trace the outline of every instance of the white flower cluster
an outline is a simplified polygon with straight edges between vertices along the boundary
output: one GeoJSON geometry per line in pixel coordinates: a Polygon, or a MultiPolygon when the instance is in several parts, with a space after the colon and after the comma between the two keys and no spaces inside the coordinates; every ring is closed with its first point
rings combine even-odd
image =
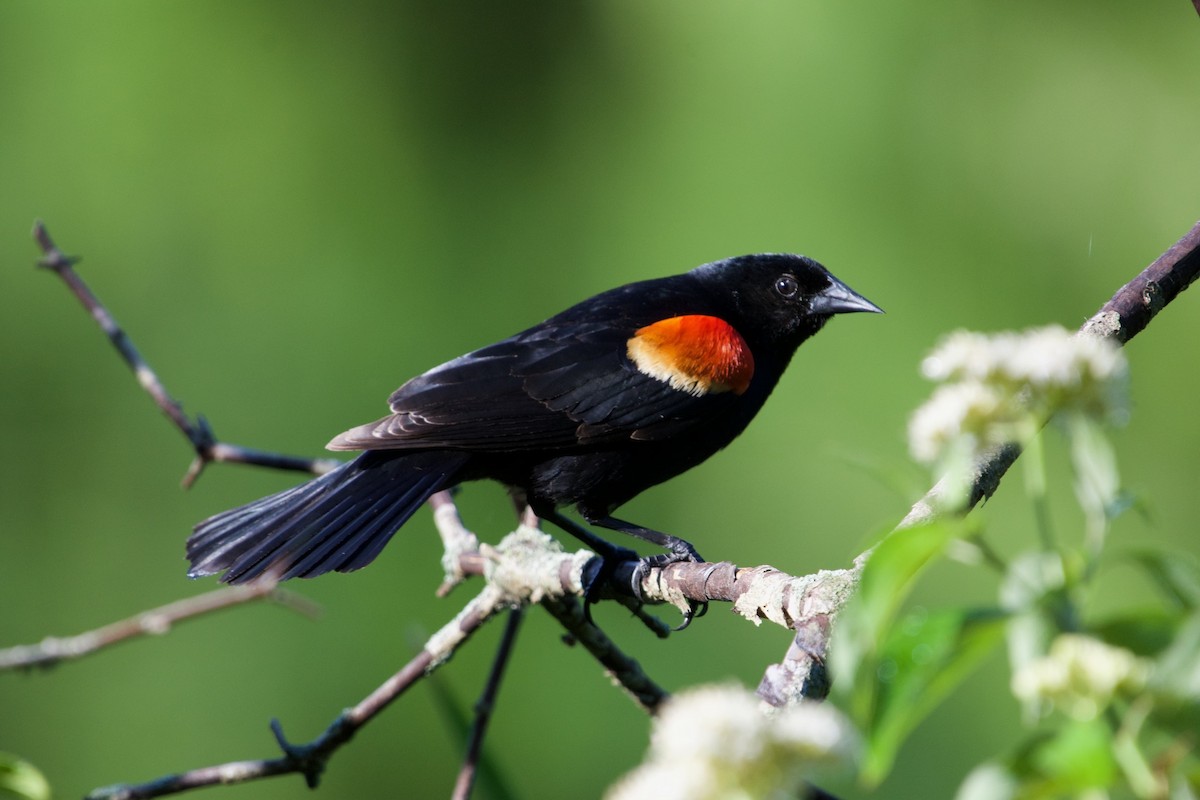
{"type": "Polygon", "coordinates": [[[950,335],[922,364],[922,373],[929,379],[944,383],[914,415],[909,426],[910,448],[915,458],[926,463],[937,461],[956,445],[974,452],[986,447],[1018,440],[1032,434],[1046,417],[1061,410],[1079,411],[1090,416],[1118,420],[1126,413],[1127,367],[1122,351],[1113,342],[1095,337],[1077,335],[1056,325],[1018,333],[1008,332],[990,335],[961,331],[950,335]]]}
{"type": "Polygon", "coordinates": [[[1020,700],[1047,704],[1076,719],[1084,720],[1093,719],[1107,708],[1119,692],[1135,694],[1145,686],[1149,671],[1148,663],[1126,649],[1115,647],[1091,637],[1077,634],[1063,634],[1055,639],[1045,657],[1031,661],[1020,668],[1012,677],[1012,691],[1020,700]]]}
{"type": "Polygon", "coordinates": [[[847,765],[858,750],[858,738],[849,722],[831,705],[808,702],[776,713],[764,711],[761,699],[738,685],[701,686],[672,697],[656,719],[646,762],[619,782],[607,796],[608,800],[725,800],[794,796],[804,777],[815,768],[847,765]]]}

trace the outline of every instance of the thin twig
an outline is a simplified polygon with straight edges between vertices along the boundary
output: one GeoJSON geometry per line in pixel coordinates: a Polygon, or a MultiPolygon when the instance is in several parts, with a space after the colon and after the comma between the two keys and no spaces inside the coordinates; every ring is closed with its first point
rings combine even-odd
{"type": "Polygon", "coordinates": [[[494,565],[487,570],[489,581],[479,594],[451,621],[429,639],[421,652],[399,671],[358,704],[339,715],[318,738],[307,744],[290,744],[277,720],[271,726],[283,757],[233,762],[170,775],[143,784],[110,786],[91,792],[88,800],[134,800],[164,796],[199,787],[248,781],[292,773],[301,773],[310,787],[316,787],[330,756],[416,682],[446,662],[461,645],[489,619],[502,610],[582,592],[580,583],[583,564],[592,557],[591,552],[563,553],[559,545],[540,531],[522,527],[493,548],[487,547],[481,556],[494,565]],[[540,562],[554,566],[531,575],[522,568],[526,563],[540,562]]]}
{"type": "MultiPolygon", "coordinates": [[[[1116,293],[1080,330],[1080,335],[1108,338],[1123,345],[1145,328],[1152,318],[1200,276],[1200,221],[1183,237],[1116,293]]],[[[829,683],[823,679],[824,663],[832,621],[842,602],[831,605],[832,614],[819,617],[815,626],[803,618],[796,620],[797,634],[782,663],[769,666],[757,692],[768,702],[781,705],[803,698],[824,698],[829,683]]],[[[931,488],[913,507],[896,529],[903,529],[934,519],[944,514],[965,514],[996,491],[1002,478],[1022,452],[1016,444],[997,447],[975,463],[968,503],[949,508],[944,501],[944,479],[931,488]]],[[[850,596],[870,555],[870,550],[857,556],[852,567],[844,572],[850,596]]]]}
{"type": "Polygon", "coordinates": [[[492,616],[508,604],[507,596],[489,584],[449,623],[430,638],[422,651],[400,670],[355,706],[342,712],[318,738],[307,744],[292,744],[285,738],[279,721],[273,720],[271,726],[277,742],[284,753],[282,757],[234,762],[191,770],[135,785],[117,785],[96,789],[87,796],[87,800],[140,800],[164,796],[199,787],[243,782],[292,773],[302,774],[310,788],[315,788],[330,756],[353,737],[356,733],[422,677],[444,663],[456,649],[492,616]]]}
{"type": "Polygon", "coordinates": [[[280,469],[322,474],[339,466],[340,462],[334,459],[313,459],[283,455],[225,443],[218,441],[206,420],[201,415],[192,421],[183,410],[182,405],[171,396],[158,376],[141,355],[123,329],[73,268],[80,258],[64,254],[52,240],[45,225],[40,221],[35,222],[32,235],[43,253],[38,266],[51,270],[60,277],[97,323],[135,375],[139,383],[162,411],[189,441],[196,455],[182,482],[185,488],[191,486],[208,463],[217,462],[238,463],[280,469]]]}
{"type": "Polygon", "coordinates": [[[510,612],[495,658],[482,694],[475,708],[475,720],[471,730],[463,765],[457,778],[452,795],[453,800],[468,800],[474,785],[484,738],[494,707],[499,688],[513,648],[525,611],[519,607],[510,612]]]}
{"type": "Polygon", "coordinates": [[[75,659],[135,637],[167,633],[175,623],[236,605],[261,599],[269,599],[313,617],[320,611],[311,602],[276,588],[274,581],[261,580],[250,584],[224,588],[168,604],[82,634],[69,637],[47,637],[37,644],[16,646],[0,650],[0,671],[17,669],[48,668],[66,660],[75,659]]]}

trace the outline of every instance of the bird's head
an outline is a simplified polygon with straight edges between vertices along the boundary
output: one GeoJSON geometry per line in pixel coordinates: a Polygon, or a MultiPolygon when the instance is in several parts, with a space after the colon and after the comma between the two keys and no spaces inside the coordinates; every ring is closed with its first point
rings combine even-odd
{"type": "Polygon", "coordinates": [[[723,303],[728,303],[730,321],[754,348],[756,344],[787,348],[789,352],[820,329],[833,315],[857,312],[882,313],[882,309],[851,289],[811,258],[792,254],[755,254],[726,259],[698,267],[691,272],[711,292],[721,297],[723,303]]]}

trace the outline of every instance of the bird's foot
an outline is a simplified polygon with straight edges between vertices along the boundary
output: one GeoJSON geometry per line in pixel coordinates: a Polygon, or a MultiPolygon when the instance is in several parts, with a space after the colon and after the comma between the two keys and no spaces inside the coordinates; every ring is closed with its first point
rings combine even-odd
{"type": "MultiPolygon", "coordinates": [[[[591,606],[599,600],[602,589],[612,578],[621,564],[630,561],[641,561],[641,557],[635,551],[607,543],[602,540],[592,541],[592,548],[597,551],[599,565],[585,572],[583,579],[584,600],[583,609],[585,619],[590,624],[594,624],[591,613],[591,606]]],[[[635,589],[639,601],[643,600],[635,589]]]]}
{"type": "MultiPolygon", "coordinates": [[[[632,595],[641,603],[645,600],[641,587],[644,579],[650,570],[679,562],[703,562],[704,560],[690,543],[680,538],[634,525],[608,516],[585,515],[588,521],[608,529],[622,532],[665,548],[667,552],[658,555],[643,557],[631,550],[611,544],[552,508],[542,508],[536,511],[539,517],[551,522],[582,541],[597,554],[599,563],[586,569],[583,577],[584,615],[587,622],[594,624],[591,614],[591,607],[599,598],[603,587],[615,574],[621,563],[635,562],[630,584],[632,595]]],[[[674,630],[684,630],[693,619],[707,612],[707,603],[696,603],[685,602],[680,605],[684,618],[682,624],[674,630]]]]}
{"type": "MultiPolygon", "coordinates": [[[[667,566],[674,563],[701,563],[705,561],[690,543],[676,537],[670,537],[666,545],[670,552],[638,558],[631,579],[631,588],[638,601],[645,601],[642,589],[643,581],[650,570],[667,566]]],[[[690,601],[679,607],[683,615],[683,622],[673,630],[681,631],[687,628],[693,619],[704,616],[708,609],[708,602],[694,603],[690,601]]]]}

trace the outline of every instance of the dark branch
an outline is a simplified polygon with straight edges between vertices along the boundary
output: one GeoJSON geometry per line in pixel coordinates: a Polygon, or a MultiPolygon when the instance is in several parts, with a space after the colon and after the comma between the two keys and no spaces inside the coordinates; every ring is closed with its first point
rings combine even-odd
{"type": "MultiPolygon", "coordinates": [[[[1121,289],[1080,329],[1080,334],[1108,338],[1123,345],[1145,328],[1153,317],[1200,276],[1200,221],[1189,232],[1121,289]]],[[[801,698],[823,698],[829,689],[823,674],[829,631],[840,602],[827,617],[799,618],[794,621],[796,636],[782,663],[769,666],[757,692],[767,701],[777,705],[789,703],[801,698]]],[[[992,495],[1007,471],[1021,454],[1017,445],[1007,445],[989,452],[976,463],[968,503],[958,508],[947,508],[943,500],[943,485],[941,481],[913,506],[898,528],[911,527],[946,513],[966,514],[982,500],[992,495]]],[[[869,551],[857,557],[854,566],[844,573],[852,591],[869,556],[869,551]]]]}
{"type": "Polygon", "coordinates": [[[463,766],[458,776],[452,795],[453,800],[468,800],[474,785],[482,749],[484,737],[494,708],[496,697],[516,639],[524,614],[524,608],[516,608],[509,613],[508,620],[483,692],[475,708],[476,716],[471,731],[463,766]]]}
{"type": "Polygon", "coordinates": [[[621,652],[605,633],[586,619],[582,605],[573,597],[545,597],[539,604],[565,628],[570,636],[568,644],[581,644],[604,668],[607,674],[640,706],[652,715],[669,695],[647,675],[636,660],[621,652]]]}
{"type": "Polygon", "coordinates": [[[1152,318],[1200,276],[1200,221],[1190,231],[1131,281],[1119,290],[1082,328],[1085,333],[1115,340],[1123,345],[1144,329],[1152,318]]]}
{"type": "Polygon", "coordinates": [[[316,788],[330,756],[353,737],[356,733],[421,678],[445,662],[449,655],[493,615],[505,606],[505,597],[489,585],[451,622],[429,640],[423,650],[399,671],[355,706],[342,712],[318,738],[307,744],[292,744],[285,737],[278,721],[272,721],[272,730],[284,756],[266,759],[232,762],[167,776],[142,784],[112,786],[94,790],[86,800],[139,800],[163,796],[199,787],[243,782],[292,773],[302,774],[310,788],[316,788]]]}
{"type": "Polygon", "coordinates": [[[337,467],[341,463],[333,459],[311,459],[282,455],[219,442],[207,422],[202,416],[193,421],[184,412],[181,404],[168,393],[163,383],[141,355],[124,331],[73,268],[80,258],[65,255],[52,240],[42,221],[36,221],[32,235],[44,254],[38,265],[56,273],[64,282],[97,323],[138,379],[139,383],[162,411],[189,441],[196,455],[183,480],[184,487],[192,485],[207,464],[213,462],[228,462],[321,474],[337,467]]]}

